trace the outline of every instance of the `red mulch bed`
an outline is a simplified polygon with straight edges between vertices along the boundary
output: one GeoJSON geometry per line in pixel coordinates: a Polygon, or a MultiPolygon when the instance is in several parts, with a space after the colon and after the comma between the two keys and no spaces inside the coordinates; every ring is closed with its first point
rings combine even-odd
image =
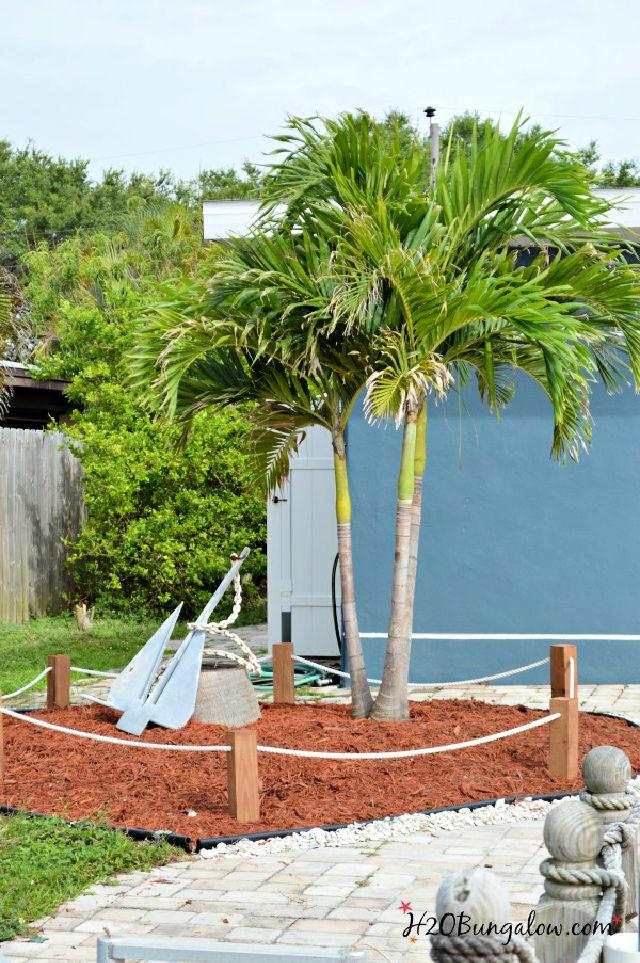
{"type": "MultiPolygon", "coordinates": [[[[194,838],[361,820],[494,797],[547,793],[579,788],[581,781],[565,782],[552,778],[547,770],[548,726],[477,748],[410,759],[358,762],[305,759],[259,754],[262,822],[242,825],[227,814],[226,758],[221,754],[155,752],[100,744],[41,729],[4,717],[6,774],[0,797],[3,804],[73,819],[98,816],[115,825],[171,830],[194,838]]],[[[517,726],[545,714],[520,707],[495,706],[475,701],[439,700],[412,703],[412,723],[387,723],[351,720],[347,705],[264,706],[257,726],[259,743],[316,750],[369,751],[419,747],[465,740],[517,726]]],[[[580,714],[580,756],[596,745],[611,744],[625,749],[634,768],[640,767],[640,731],[622,721],[580,714]]],[[[40,718],[72,728],[120,736],[113,726],[118,717],[110,710],[96,705],[36,713],[40,718]]],[[[141,736],[147,742],[206,744],[224,743],[224,729],[193,722],[177,733],[154,727],[141,736]]]]}

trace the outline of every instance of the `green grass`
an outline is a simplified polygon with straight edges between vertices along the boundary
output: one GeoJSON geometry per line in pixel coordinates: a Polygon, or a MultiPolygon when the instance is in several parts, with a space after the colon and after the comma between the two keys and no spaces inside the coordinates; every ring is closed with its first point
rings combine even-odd
{"type": "Polygon", "coordinates": [[[143,870],[181,858],[180,852],[163,841],[136,843],[123,833],[105,827],[88,824],[69,825],[57,818],[39,818],[20,816],[0,816],[0,879],[5,885],[0,886],[0,941],[32,933],[29,923],[54,912],[60,904],[78,895],[90,885],[107,880],[116,873],[143,870]]]}
{"type": "MultiPolygon", "coordinates": [[[[35,619],[21,625],[0,623],[0,692],[9,693],[30,681],[46,666],[47,655],[69,654],[72,664],[99,670],[122,669],[160,624],[161,618],[136,618],[124,616],[110,616],[96,619],[91,630],[87,632],[78,631],[75,617],[65,615],[35,619]]],[[[251,624],[267,620],[264,607],[259,606],[242,613],[237,624],[251,624]]],[[[176,629],[173,637],[182,638],[187,631],[186,624],[182,623],[176,629]]],[[[227,615],[227,609],[221,606],[221,618],[227,615]]]]}
{"type": "Polygon", "coordinates": [[[89,668],[104,670],[123,667],[158,626],[158,620],[136,620],[124,617],[97,619],[89,632],[78,632],[75,618],[68,616],[59,616],[36,619],[21,625],[0,624],[0,691],[10,692],[27,683],[46,666],[47,656],[53,654],[69,654],[73,664],[89,668]]]}

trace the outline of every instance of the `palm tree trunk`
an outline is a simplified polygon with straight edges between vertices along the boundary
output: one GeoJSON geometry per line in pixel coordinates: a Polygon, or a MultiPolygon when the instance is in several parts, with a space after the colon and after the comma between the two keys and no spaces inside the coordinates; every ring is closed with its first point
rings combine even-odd
{"type": "Polygon", "coordinates": [[[408,407],[405,413],[397,501],[395,556],[388,636],[382,682],[372,713],[373,718],[381,720],[409,720],[408,691],[407,687],[411,645],[411,614],[409,610],[409,591],[416,443],[416,410],[408,407]]]}
{"type": "Polygon", "coordinates": [[[426,467],[427,451],[427,404],[426,398],[417,416],[416,427],[416,441],[414,463],[414,490],[412,504],[411,538],[409,564],[409,573],[407,591],[407,602],[409,610],[410,629],[413,629],[413,615],[415,596],[420,527],[421,521],[423,478],[426,467]]]}
{"type": "Polygon", "coordinates": [[[357,620],[352,549],[351,506],[345,445],[343,432],[339,430],[333,436],[335,485],[336,489],[336,511],[342,609],[351,684],[352,718],[366,718],[371,712],[373,702],[366,676],[365,666],[357,620]]]}

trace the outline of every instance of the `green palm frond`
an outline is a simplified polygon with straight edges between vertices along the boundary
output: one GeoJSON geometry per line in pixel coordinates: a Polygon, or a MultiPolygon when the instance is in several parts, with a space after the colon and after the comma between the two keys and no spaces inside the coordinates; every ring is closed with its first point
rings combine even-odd
{"type": "Polygon", "coordinates": [[[305,428],[315,423],[341,431],[362,388],[368,417],[402,419],[408,407],[419,407],[427,393],[446,394],[454,377],[465,384],[474,371],[481,396],[496,413],[511,400],[516,369],[537,381],[553,405],[553,456],[577,455],[590,438],[589,394],[597,378],[614,391],[632,375],[640,384],[640,291],[637,269],[626,263],[624,246],[605,230],[611,207],[592,193],[587,175],[555,135],[543,131],[525,132],[520,117],[505,137],[495,127],[475,131],[469,152],[449,146],[441,159],[433,187],[428,184],[429,158],[423,143],[401,143],[362,112],[333,120],[292,118],[277,142],[272,165],[264,180],[262,219],[250,236],[229,242],[211,259],[211,276],[173,287],[147,317],[132,359],[133,381],[154,410],[187,424],[199,411],[249,401],[255,406],[256,440],[269,484],[281,478],[305,428]],[[534,245],[541,253],[524,258],[523,249],[534,245]]]}
{"type": "Polygon", "coordinates": [[[393,418],[399,424],[408,406],[416,411],[428,393],[433,391],[436,396],[443,397],[447,392],[452,382],[451,374],[438,355],[425,356],[415,351],[407,342],[403,332],[386,329],[380,333],[380,356],[377,367],[368,377],[365,399],[365,413],[370,420],[393,418]]]}
{"type": "Polygon", "coordinates": [[[569,154],[564,143],[549,132],[539,131],[523,136],[523,119],[519,116],[506,136],[502,136],[499,129],[486,125],[481,139],[476,127],[469,152],[460,147],[446,154],[436,181],[435,200],[442,209],[442,218],[448,229],[451,257],[457,260],[488,249],[494,250],[522,234],[536,244],[552,243],[563,246],[575,240],[578,232],[593,229],[611,210],[610,204],[594,195],[590,187],[587,171],[569,154]]]}

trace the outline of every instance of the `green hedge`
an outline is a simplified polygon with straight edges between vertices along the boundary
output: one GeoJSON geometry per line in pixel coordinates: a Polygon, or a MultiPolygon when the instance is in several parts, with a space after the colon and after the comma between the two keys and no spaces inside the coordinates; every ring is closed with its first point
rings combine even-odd
{"type": "Polygon", "coordinates": [[[24,262],[33,329],[40,343],[38,358],[42,377],[69,379],[68,395],[79,406],[66,429],[84,469],[86,521],[70,556],[75,582],[75,601],[97,602],[101,611],[160,613],[184,599],[187,618],[196,615],[229,565],[229,555],[248,545],[253,552],[243,567],[248,605],[258,619],[264,617],[266,559],[265,500],[253,476],[246,413],[238,409],[200,417],[185,447],[180,447],[178,430],[152,421],[128,386],[128,354],[149,304],[162,296],[162,280],[210,272],[212,253],[203,247],[197,222],[187,209],[177,206],[138,212],[120,232],[73,237],[51,251],[43,246],[27,255],[24,262]]]}
{"type": "MultiPolygon", "coordinates": [[[[70,558],[74,571],[77,595],[115,611],[163,611],[184,599],[186,616],[197,614],[230,564],[229,555],[248,545],[253,551],[242,570],[245,577],[245,607],[256,607],[264,588],[266,570],[265,501],[252,482],[246,451],[247,425],[240,412],[230,411],[214,417],[202,416],[184,449],[178,448],[176,432],[154,423],[132,407],[125,395],[120,418],[82,419],[82,446],[72,446],[83,466],[87,518],[70,558]]],[[[111,396],[121,390],[111,386],[111,396]]]]}

